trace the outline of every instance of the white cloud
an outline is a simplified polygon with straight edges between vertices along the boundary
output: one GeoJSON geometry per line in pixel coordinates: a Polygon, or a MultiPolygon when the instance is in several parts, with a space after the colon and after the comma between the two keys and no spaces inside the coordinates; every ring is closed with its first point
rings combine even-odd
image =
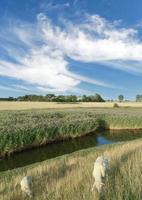
{"type": "Polygon", "coordinates": [[[48,18],[40,14],[38,18],[40,23],[41,28],[47,41],[54,45],[67,55],[73,59],[78,60],[84,62],[98,62],[114,60],[125,60],[142,61],[142,43],[136,39],[137,34],[137,30],[131,28],[125,29],[127,28],[120,28],[116,27],[115,23],[110,23],[104,19],[96,15],[92,16],[87,16],[87,21],[82,24],[77,24],[67,23],[65,29],[63,30],[60,28],[51,24],[48,18]]]}
{"type": "Polygon", "coordinates": [[[79,84],[79,81],[65,74],[68,72],[66,68],[67,64],[67,63],[60,54],[60,53],[52,51],[47,48],[44,48],[39,50],[37,49],[31,50],[31,52],[29,56],[23,57],[22,64],[23,65],[15,64],[11,65],[13,64],[7,62],[1,61],[0,64],[0,75],[7,76],[23,80],[31,84],[37,84],[43,86],[60,89],[62,91],[64,91],[79,84]]]}
{"type": "Polygon", "coordinates": [[[7,45],[4,43],[1,44],[2,47],[12,59],[16,60],[17,63],[10,61],[0,59],[0,75],[11,77],[24,81],[29,84],[35,85],[36,89],[54,91],[70,91],[78,87],[81,82],[85,82],[105,87],[113,87],[111,84],[101,81],[88,78],[70,71],[69,66],[70,62],[66,60],[66,56],[74,60],[84,62],[94,62],[103,63],[104,65],[134,73],[138,72],[142,73],[142,68],[140,64],[142,63],[142,42],[137,39],[137,30],[133,28],[121,28],[119,21],[110,22],[103,18],[97,15],[86,15],[82,23],[77,23],[64,20],[62,28],[54,24],[44,14],[39,14],[37,18],[37,24],[17,24],[12,27],[13,29],[7,30],[7,34],[3,36],[3,40],[7,40],[7,45]],[[8,37],[12,30],[11,38],[8,37]],[[131,63],[133,60],[133,66],[131,63]]]}

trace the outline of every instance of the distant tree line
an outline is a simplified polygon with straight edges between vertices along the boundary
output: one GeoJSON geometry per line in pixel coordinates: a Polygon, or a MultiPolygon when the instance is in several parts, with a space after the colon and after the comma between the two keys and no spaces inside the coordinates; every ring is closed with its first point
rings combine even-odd
{"type": "Polygon", "coordinates": [[[9,97],[7,98],[0,98],[0,101],[16,101],[18,99],[13,97],[9,97]]]}
{"type": "Polygon", "coordinates": [[[74,95],[58,95],[52,94],[48,94],[44,96],[42,95],[28,95],[20,96],[16,98],[11,97],[7,98],[0,98],[0,101],[5,101],[3,100],[12,101],[37,101],[54,102],[105,102],[105,101],[101,96],[100,94],[90,95],[89,96],[87,95],[78,96],[74,95]]]}
{"type": "MultiPolygon", "coordinates": [[[[93,95],[85,95],[85,94],[81,96],[71,95],[57,95],[53,94],[41,95],[36,95],[32,94],[28,95],[20,96],[16,98],[12,97],[4,98],[0,98],[0,101],[37,101],[54,102],[105,102],[101,95],[97,93],[93,95]]],[[[121,93],[119,96],[118,94],[118,99],[116,99],[120,102],[127,101],[129,100],[124,100],[124,97],[121,93]]],[[[139,95],[136,95],[136,102],[142,102],[142,96],[141,94],[137,94],[139,95]]],[[[117,100],[109,99],[107,101],[112,102],[117,100]]]]}

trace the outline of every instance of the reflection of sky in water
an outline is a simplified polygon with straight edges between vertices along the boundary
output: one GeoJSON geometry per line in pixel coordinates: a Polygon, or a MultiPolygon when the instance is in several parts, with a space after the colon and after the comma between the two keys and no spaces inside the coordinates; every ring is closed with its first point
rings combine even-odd
{"type": "Polygon", "coordinates": [[[97,138],[97,145],[95,146],[98,146],[106,144],[111,144],[115,142],[109,140],[102,136],[97,136],[96,140],[97,138]]]}

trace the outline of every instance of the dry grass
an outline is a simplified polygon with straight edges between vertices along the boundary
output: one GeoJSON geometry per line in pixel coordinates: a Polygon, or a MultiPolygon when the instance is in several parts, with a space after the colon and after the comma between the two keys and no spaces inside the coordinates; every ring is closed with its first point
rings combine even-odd
{"type": "MultiPolygon", "coordinates": [[[[89,102],[71,103],[65,103],[47,102],[11,102],[4,101],[0,102],[0,110],[18,110],[35,109],[42,109],[59,108],[112,108],[114,104],[114,102],[100,102],[102,103],[94,102],[89,102]]],[[[142,107],[142,103],[136,102],[128,102],[118,103],[117,101],[118,106],[121,107],[142,107]]]]}
{"type": "Polygon", "coordinates": [[[23,176],[28,175],[32,175],[33,177],[34,197],[31,199],[38,200],[93,200],[91,199],[116,200],[142,200],[142,189],[141,185],[142,175],[142,155],[141,151],[142,147],[142,140],[136,140],[131,142],[121,143],[100,148],[92,148],[88,150],[82,151],[77,152],[70,155],[64,156],[54,159],[36,164],[26,167],[13,170],[0,174],[0,200],[23,200],[24,198],[20,190],[19,182],[23,176]],[[94,181],[92,177],[93,163],[97,156],[103,154],[109,158],[111,167],[109,175],[109,179],[104,188],[104,191],[101,197],[98,196],[97,192],[91,192],[91,188],[94,181]]]}

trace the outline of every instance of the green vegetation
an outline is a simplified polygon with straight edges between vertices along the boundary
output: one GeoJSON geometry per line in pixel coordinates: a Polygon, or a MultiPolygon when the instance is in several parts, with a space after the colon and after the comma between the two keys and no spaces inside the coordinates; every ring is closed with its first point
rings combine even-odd
{"type": "Polygon", "coordinates": [[[142,95],[141,94],[137,94],[139,95],[136,95],[136,102],[142,102],[142,95]]]}
{"type": "Polygon", "coordinates": [[[124,98],[124,96],[123,95],[119,95],[118,98],[119,102],[123,102],[124,98]]]}
{"type": "Polygon", "coordinates": [[[80,112],[48,111],[26,111],[4,112],[0,112],[0,153],[1,155],[12,152],[12,151],[20,149],[27,148],[31,146],[36,146],[40,145],[56,140],[61,140],[66,138],[77,137],[81,135],[96,129],[98,126],[98,120],[95,115],[87,112],[80,112]]]}
{"type": "Polygon", "coordinates": [[[48,94],[44,96],[42,95],[33,95],[32,94],[28,95],[20,96],[16,98],[11,97],[7,98],[0,98],[0,101],[26,101],[47,102],[105,102],[103,98],[102,98],[100,94],[91,95],[87,96],[88,95],[79,96],[79,97],[75,95],[62,95],[48,94]]]}
{"type": "Polygon", "coordinates": [[[85,102],[105,102],[105,100],[100,96],[102,95],[96,94],[94,95],[89,95],[91,96],[84,95],[82,96],[80,101],[85,102]]]}
{"type": "Polygon", "coordinates": [[[130,200],[141,200],[142,196],[142,189],[141,185],[142,175],[141,170],[142,172],[142,155],[141,157],[142,140],[140,139],[129,142],[121,143],[113,145],[107,145],[100,148],[93,148],[86,150],[81,151],[68,155],[59,157],[55,159],[48,160],[43,162],[17,169],[0,173],[0,200],[24,200],[24,197],[20,189],[20,180],[26,175],[31,175],[33,178],[33,187],[34,195],[32,199],[37,200],[93,200],[91,199],[100,200],[123,200],[121,199],[130,200]],[[108,176],[108,180],[104,187],[103,195],[100,198],[95,190],[93,193],[91,190],[94,180],[92,176],[93,166],[94,160],[100,155],[104,155],[108,157],[110,162],[110,171],[108,176]]]}
{"type": "Polygon", "coordinates": [[[94,131],[99,128],[108,129],[138,129],[142,128],[142,109],[123,108],[114,109],[116,108],[108,109],[79,109],[74,109],[54,110],[40,110],[18,111],[0,111],[0,155],[2,156],[6,154],[9,154],[14,151],[24,149],[31,147],[45,144],[49,142],[71,138],[78,137],[83,135],[89,132],[94,131]]]}

